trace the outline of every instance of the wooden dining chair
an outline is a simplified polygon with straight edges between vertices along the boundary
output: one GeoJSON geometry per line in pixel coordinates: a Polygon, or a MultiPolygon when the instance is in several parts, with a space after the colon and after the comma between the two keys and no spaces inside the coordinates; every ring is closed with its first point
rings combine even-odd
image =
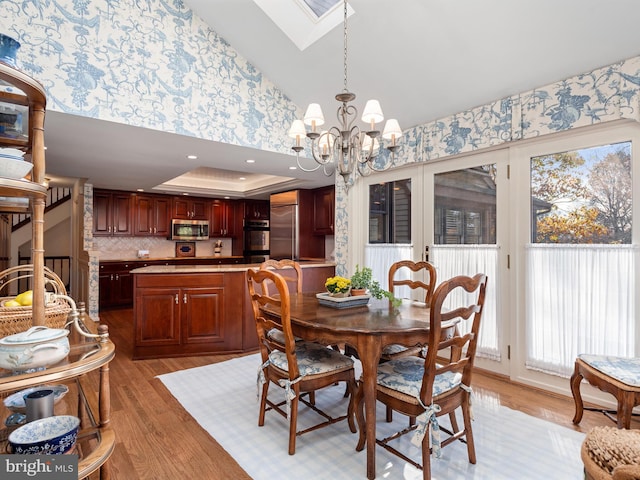
{"type": "MultiPolygon", "coordinates": [[[[478,274],[473,277],[458,276],[444,282],[436,289],[431,303],[430,318],[430,334],[426,357],[403,357],[379,364],[377,375],[377,400],[405,415],[418,418],[416,424],[396,434],[376,441],[378,445],[423,470],[423,480],[431,479],[430,457],[432,450],[439,457],[441,448],[459,439],[466,444],[469,463],[476,464],[476,457],[471,422],[470,404],[473,366],[475,358],[478,336],[485,297],[487,278],[485,274],[478,274]],[[422,466],[389,444],[395,439],[409,432],[414,432],[413,442],[422,446],[422,466]],[[450,338],[442,340],[442,331],[452,325],[464,322],[471,324],[468,333],[462,334],[458,331],[450,338]],[[437,418],[449,414],[451,430],[439,425],[437,418]],[[459,428],[456,418],[457,409],[462,410],[463,428],[459,428]],[[451,294],[457,290],[472,293],[472,300],[466,295],[451,294]],[[441,363],[437,361],[444,353],[450,361],[441,363]],[[447,436],[443,441],[438,440],[443,431],[447,436]]],[[[363,430],[364,425],[363,394],[359,391],[356,396],[356,417],[361,430],[357,450],[363,450],[366,439],[363,430]]]]}
{"type": "Polygon", "coordinates": [[[327,347],[313,342],[295,341],[292,331],[290,315],[290,297],[286,282],[282,276],[270,270],[256,270],[248,269],[247,274],[249,292],[256,324],[262,363],[260,370],[260,380],[261,388],[258,425],[264,426],[266,410],[274,410],[289,420],[289,454],[294,455],[296,446],[296,436],[347,419],[351,433],[356,433],[354,417],[354,395],[356,385],[353,359],[327,347]],[[300,395],[334,385],[339,382],[346,382],[350,393],[346,415],[332,417],[300,395]],[[324,418],[322,422],[300,431],[297,430],[298,411],[300,402],[312,409],[324,418]],[[276,403],[267,397],[271,383],[285,390],[285,401],[276,403]],[[276,342],[266,334],[273,329],[280,330],[284,338],[284,343],[276,342]],[[266,314],[264,308],[270,308],[279,312],[277,317],[266,314]],[[265,294],[264,285],[268,287],[265,294]],[[275,294],[267,293],[274,290],[275,294]]]}
{"type": "MultiPolygon", "coordinates": [[[[262,270],[270,269],[274,270],[282,276],[286,283],[290,292],[302,293],[303,277],[302,270],[299,263],[291,259],[284,259],[280,260],[270,259],[261,263],[260,268],[262,270]]],[[[266,333],[269,337],[281,343],[284,343],[284,336],[280,330],[274,329],[266,333]]],[[[269,288],[268,282],[261,286],[263,294],[269,293],[267,289],[269,288]]],[[[301,340],[296,337],[296,341],[301,340]]],[[[271,287],[274,288],[272,282],[271,287]]]]}
{"type": "MultiPolygon", "coordinates": [[[[402,260],[392,264],[388,273],[388,291],[395,295],[396,287],[405,286],[413,290],[420,289],[424,291],[424,301],[426,308],[430,305],[433,295],[436,283],[437,275],[435,267],[431,263],[424,261],[415,262],[410,260],[402,260]],[[423,273],[429,278],[425,281],[419,280],[412,280],[411,273],[423,273]],[[399,278],[399,274],[407,270],[411,271],[409,278],[399,278]]],[[[381,357],[381,361],[387,361],[405,356],[420,355],[422,351],[422,347],[408,347],[401,345],[392,344],[384,347],[381,357]]]]}

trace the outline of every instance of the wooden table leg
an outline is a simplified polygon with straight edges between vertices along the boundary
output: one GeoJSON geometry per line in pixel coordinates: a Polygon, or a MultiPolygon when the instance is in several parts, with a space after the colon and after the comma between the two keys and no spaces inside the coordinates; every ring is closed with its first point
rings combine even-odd
{"type": "Polygon", "coordinates": [[[363,374],[361,387],[364,395],[365,413],[366,435],[367,465],[367,478],[371,480],[375,479],[376,473],[375,455],[376,441],[376,392],[377,368],[381,353],[381,344],[379,338],[371,336],[360,337],[357,349],[362,364],[363,374]]]}

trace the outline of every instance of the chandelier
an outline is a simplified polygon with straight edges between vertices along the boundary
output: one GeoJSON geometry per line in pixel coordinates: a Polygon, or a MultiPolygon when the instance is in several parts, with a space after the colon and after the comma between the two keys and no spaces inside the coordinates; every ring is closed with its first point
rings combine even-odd
{"type": "Polygon", "coordinates": [[[338,126],[331,127],[327,130],[318,130],[325,122],[320,105],[316,103],[309,104],[303,120],[295,119],[287,135],[296,141],[292,148],[295,152],[298,166],[302,171],[311,172],[323,167],[325,175],[330,176],[336,171],[342,176],[347,186],[349,177],[357,171],[361,175],[365,176],[374,171],[384,171],[391,167],[394,163],[397,146],[396,142],[402,134],[398,121],[394,119],[387,120],[382,135],[375,125],[385,120],[379,101],[373,99],[367,101],[361,119],[367,125],[368,131],[353,124],[359,114],[357,108],[350,104],[357,96],[347,89],[347,0],[344,0],[344,90],[335,96],[336,100],[341,103],[337,110],[338,126]],[[300,161],[300,152],[305,149],[301,142],[305,136],[311,141],[311,154],[317,165],[312,168],[305,168],[300,161]],[[390,152],[389,158],[382,160],[379,155],[380,145],[385,140],[389,143],[385,146],[390,152]],[[311,127],[308,132],[306,126],[311,127]]]}

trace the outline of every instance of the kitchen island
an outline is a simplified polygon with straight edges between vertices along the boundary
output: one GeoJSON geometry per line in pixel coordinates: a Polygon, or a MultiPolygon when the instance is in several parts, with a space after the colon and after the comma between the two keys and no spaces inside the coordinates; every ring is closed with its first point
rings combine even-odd
{"type": "MultiPolygon", "coordinates": [[[[131,270],[134,280],[134,359],[139,359],[223,353],[236,353],[256,350],[258,346],[256,331],[247,288],[246,271],[250,268],[259,269],[259,264],[238,265],[156,265],[131,270]]],[[[335,274],[335,264],[330,262],[301,262],[303,277],[303,292],[323,292],[325,279],[335,274]]]]}

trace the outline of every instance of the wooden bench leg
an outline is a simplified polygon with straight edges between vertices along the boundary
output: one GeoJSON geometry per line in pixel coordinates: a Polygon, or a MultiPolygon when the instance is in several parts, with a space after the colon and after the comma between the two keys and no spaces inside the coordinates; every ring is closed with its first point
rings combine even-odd
{"type": "Polygon", "coordinates": [[[575,405],[575,414],[572,421],[575,425],[579,424],[582,419],[584,407],[581,395],[580,388],[581,382],[583,378],[582,374],[581,374],[579,365],[576,362],[575,366],[574,371],[570,379],[570,384],[571,390],[575,405]]]}
{"type": "Polygon", "coordinates": [[[617,424],[618,428],[623,429],[630,429],[632,411],[634,406],[633,399],[633,394],[625,392],[620,392],[618,400],[617,419],[617,424]]]}

